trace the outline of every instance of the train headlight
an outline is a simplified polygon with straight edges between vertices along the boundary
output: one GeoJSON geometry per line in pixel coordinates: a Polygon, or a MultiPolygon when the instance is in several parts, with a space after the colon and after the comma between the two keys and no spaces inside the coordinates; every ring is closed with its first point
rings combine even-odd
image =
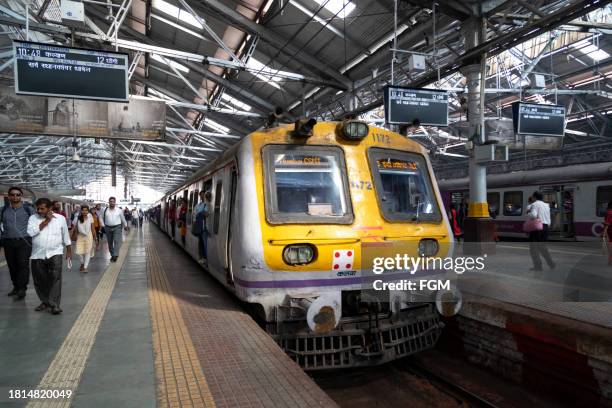
{"type": "Polygon", "coordinates": [[[430,257],[435,255],[439,250],[439,245],[436,239],[422,239],[419,243],[418,249],[419,251],[419,256],[424,257],[430,257]]]}
{"type": "Polygon", "coordinates": [[[352,120],[347,120],[340,125],[342,137],[349,140],[357,141],[361,140],[365,138],[369,132],[369,126],[365,123],[360,121],[352,120]]]}
{"type": "Polygon", "coordinates": [[[311,263],[314,260],[316,251],[312,245],[306,244],[294,244],[286,246],[283,252],[283,259],[286,264],[291,265],[302,265],[311,263]]]}

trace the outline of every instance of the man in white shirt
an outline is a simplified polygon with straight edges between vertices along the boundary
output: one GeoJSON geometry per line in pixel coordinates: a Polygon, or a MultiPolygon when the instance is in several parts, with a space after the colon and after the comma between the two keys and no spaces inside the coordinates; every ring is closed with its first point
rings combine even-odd
{"type": "Polygon", "coordinates": [[[101,227],[103,227],[107,237],[108,247],[111,257],[111,262],[116,262],[122,243],[122,225],[127,232],[129,229],[122,210],[116,207],[116,197],[109,197],[109,206],[103,210],[101,214],[99,214],[99,222],[101,227]]]}
{"type": "Polygon", "coordinates": [[[530,245],[530,253],[534,266],[531,270],[538,271],[542,271],[542,262],[540,258],[540,254],[544,258],[550,268],[554,269],[556,266],[551,257],[545,243],[548,238],[548,230],[551,222],[550,211],[550,207],[547,203],[543,202],[543,195],[538,191],[533,193],[534,202],[529,206],[528,217],[541,220],[543,225],[543,229],[538,231],[533,231],[529,233],[530,245]]]}
{"type": "Polygon", "coordinates": [[[62,312],[60,306],[61,290],[62,257],[66,246],[66,259],[71,259],[71,242],[65,217],[53,213],[50,199],[41,198],[36,201],[37,214],[33,214],[28,221],[27,232],[32,238],[31,268],[36,292],[42,303],[34,310],[41,311],[51,307],[51,313],[56,315],[62,312]]]}

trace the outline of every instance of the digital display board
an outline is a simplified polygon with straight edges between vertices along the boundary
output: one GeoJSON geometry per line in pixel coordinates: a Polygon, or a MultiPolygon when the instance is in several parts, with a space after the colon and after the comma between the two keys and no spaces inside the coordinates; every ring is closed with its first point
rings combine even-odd
{"type": "Polygon", "coordinates": [[[534,104],[521,102],[516,102],[512,104],[513,111],[514,129],[517,134],[539,136],[552,136],[563,137],[565,129],[565,107],[557,105],[534,104]]]}
{"type": "Polygon", "coordinates": [[[13,41],[14,63],[15,93],[20,94],[46,96],[56,96],[70,98],[127,102],[129,97],[128,84],[128,54],[122,53],[76,48],[56,45],[21,41],[13,41]]]}
{"type": "Polygon", "coordinates": [[[384,95],[385,117],[387,123],[394,124],[415,124],[437,126],[448,126],[448,93],[445,91],[417,88],[410,88],[394,86],[386,86],[384,89],[384,95]]]}

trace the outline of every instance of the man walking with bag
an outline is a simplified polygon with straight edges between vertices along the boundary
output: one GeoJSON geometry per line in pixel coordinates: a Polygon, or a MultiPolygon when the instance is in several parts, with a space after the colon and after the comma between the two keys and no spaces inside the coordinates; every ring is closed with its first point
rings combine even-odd
{"type": "Polygon", "coordinates": [[[107,237],[108,247],[111,257],[111,262],[116,262],[117,260],[122,243],[122,226],[127,232],[129,229],[128,225],[122,210],[116,207],[116,197],[109,197],[109,206],[103,210],[101,215],[99,217],[99,221],[101,226],[104,230],[107,237]]]}
{"type": "Polygon", "coordinates": [[[548,231],[551,220],[550,213],[550,207],[547,203],[543,202],[543,195],[537,190],[533,195],[534,202],[529,206],[528,217],[533,220],[540,220],[542,224],[542,229],[535,229],[529,232],[530,248],[530,253],[534,266],[531,270],[536,271],[542,271],[542,262],[540,258],[540,254],[544,258],[550,268],[553,269],[557,266],[553,261],[546,246],[546,242],[548,239],[548,231]]]}
{"type": "Polygon", "coordinates": [[[7,296],[15,296],[19,300],[25,298],[30,272],[30,259],[32,247],[31,237],[27,234],[28,220],[35,212],[34,208],[28,203],[22,202],[23,191],[18,187],[10,187],[8,192],[9,200],[9,204],[4,206],[0,211],[1,241],[4,248],[5,256],[13,286],[13,290],[7,296]]]}

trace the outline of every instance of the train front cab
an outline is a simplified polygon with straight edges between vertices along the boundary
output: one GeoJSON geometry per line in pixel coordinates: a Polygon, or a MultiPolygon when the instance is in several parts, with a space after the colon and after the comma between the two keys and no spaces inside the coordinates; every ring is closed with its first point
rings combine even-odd
{"type": "MultiPolygon", "coordinates": [[[[363,289],[371,287],[366,270],[372,266],[361,264],[385,247],[417,257],[423,244],[436,243],[435,255],[443,257],[452,250],[452,237],[429,162],[423,149],[417,144],[397,134],[381,129],[373,129],[361,140],[346,140],[337,123],[316,124],[311,137],[291,136],[292,127],[283,127],[251,135],[254,182],[246,192],[252,204],[240,206],[237,212],[242,218],[235,225],[250,225],[250,231],[234,231],[234,236],[243,237],[239,251],[248,258],[239,263],[240,271],[235,268],[236,291],[249,302],[261,304],[272,332],[281,346],[301,365],[308,369],[368,365],[384,362],[433,347],[442,327],[433,303],[413,303],[411,295],[405,291],[387,292],[387,302],[366,301],[363,289]],[[254,249],[251,238],[261,235],[260,247],[254,249]],[[261,249],[262,260],[255,254],[261,249]],[[258,214],[249,214],[256,207],[258,214]],[[258,206],[252,205],[256,196],[258,206]]],[[[249,177],[249,164],[241,166],[241,178],[248,183],[249,177]]],[[[247,197],[237,197],[238,204],[247,197]]]]}

